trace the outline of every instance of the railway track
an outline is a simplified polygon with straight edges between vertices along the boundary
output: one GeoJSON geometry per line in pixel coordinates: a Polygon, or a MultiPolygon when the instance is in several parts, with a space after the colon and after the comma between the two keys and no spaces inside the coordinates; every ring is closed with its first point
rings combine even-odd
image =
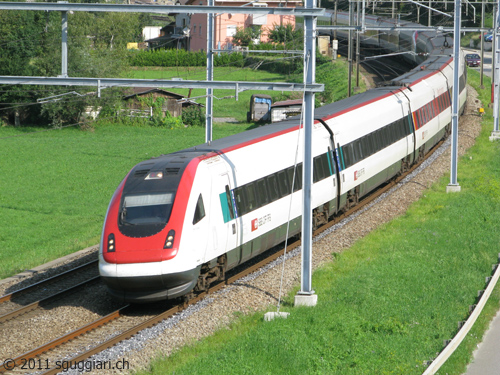
{"type": "MultiPolygon", "coordinates": [[[[61,371],[63,364],[73,364],[80,363],[93,355],[135,335],[144,329],[153,326],[174,315],[221,289],[250,274],[283,255],[285,248],[267,251],[267,256],[263,256],[247,267],[228,274],[225,280],[213,286],[208,290],[188,300],[176,304],[171,302],[163,305],[159,304],[147,307],[124,305],[84,325],[14,357],[6,359],[0,367],[0,373],[25,373],[29,371],[45,374],[55,374],[61,371]],[[150,310],[156,310],[153,315],[150,310]]],[[[92,283],[96,283],[98,278],[94,277],[65,289],[63,291],[42,299],[0,316],[0,324],[17,319],[24,319],[27,312],[47,305],[61,299],[66,295],[75,293],[92,283]]],[[[347,217],[360,210],[386,192],[420,165],[420,162],[406,173],[393,180],[364,199],[356,206],[314,231],[313,235],[316,236],[347,217]]],[[[74,274],[73,270],[67,272],[65,276],[61,275],[11,294],[0,298],[2,304],[24,295],[26,299],[32,291],[45,290],[47,282],[54,283],[74,274]]],[[[287,246],[286,253],[301,245],[299,241],[295,241],[287,246]]],[[[96,263],[92,262],[82,266],[79,270],[90,267],[97,269],[96,263]]],[[[437,149],[438,144],[428,156],[437,149]]]]}
{"type": "Polygon", "coordinates": [[[67,295],[75,292],[80,288],[94,281],[98,278],[97,265],[97,260],[91,261],[67,271],[51,277],[16,291],[0,297],[0,324],[13,318],[48,304],[67,295]]]}

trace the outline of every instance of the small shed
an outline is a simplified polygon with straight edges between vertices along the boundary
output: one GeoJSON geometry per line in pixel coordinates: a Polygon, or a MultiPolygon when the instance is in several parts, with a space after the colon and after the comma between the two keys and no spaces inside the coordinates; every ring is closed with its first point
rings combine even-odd
{"type": "Polygon", "coordinates": [[[293,116],[300,115],[302,111],[302,99],[297,99],[295,100],[290,100],[277,102],[272,105],[271,110],[271,122],[277,122],[282,121],[288,118],[293,116]]]}
{"type": "Polygon", "coordinates": [[[195,103],[190,101],[186,102],[184,96],[158,88],[131,88],[128,94],[123,98],[127,103],[128,108],[137,113],[141,111],[149,112],[149,108],[144,108],[144,105],[139,98],[145,98],[149,96],[155,99],[161,97],[167,100],[163,103],[162,112],[164,113],[168,110],[171,115],[175,117],[182,115],[182,111],[183,105],[181,101],[184,101],[187,105],[195,103]]]}
{"type": "Polygon", "coordinates": [[[267,95],[259,94],[255,94],[251,96],[250,105],[250,110],[247,114],[247,122],[255,121],[256,122],[261,121],[268,122],[271,117],[271,110],[272,100],[271,96],[267,95]]]}

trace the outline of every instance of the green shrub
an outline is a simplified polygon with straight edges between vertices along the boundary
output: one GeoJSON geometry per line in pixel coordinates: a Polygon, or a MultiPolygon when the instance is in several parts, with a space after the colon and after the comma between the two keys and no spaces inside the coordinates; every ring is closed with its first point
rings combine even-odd
{"type": "Polygon", "coordinates": [[[204,126],[205,122],[204,114],[203,113],[200,107],[195,105],[191,106],[183,109],[182,116],[182,121],[185,125],[190,126],[204,126]]]}

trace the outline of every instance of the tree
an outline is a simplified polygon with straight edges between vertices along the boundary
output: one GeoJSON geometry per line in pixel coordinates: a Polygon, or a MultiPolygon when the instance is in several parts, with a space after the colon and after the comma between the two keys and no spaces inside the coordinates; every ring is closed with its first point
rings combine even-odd
{"type": "MultiPolygon", "coordinates": [[[[138,14],[76,12],[68,15],[68,75],[75,77],[118,77],[127,64],[126,42],[140,41],[142,24],[147,18],[138,14]]],[[[0,11],[0,32],[2,36],[2,52],[0,56],[0,75],[39,76],[58,76],[61,72],[61,16],[59,12],[22,11],[0,11]]],[[[14,124],[14,117],[39,125],[51,124],[58,126],[70,123],[75,123],[84,108],[93,104],[96,95],[87,95],[98,90],[94,88],[35,86],[22,85],[13,89],[10,85],[0,89],[0,113],[1,117],[14,124]],[[34,106],[38,99],[64,94],[74,91],[83,96],[65,95],[57,100],[34,106]]],[[[102,98],[98,105],[104,105],[102,98]]]]}
{"type": "Polygon", "coordinates": [[[272,29],[268,29],[268,35],[271,42],[279,44],[283,44],[286,48],[290,49],[295,48],[295,46],[303,46],[303,29],[295,29],[291,24],[281,25],[274,24],[272,29]]]}
{"type": "Polygon", "coordinates": [[[260,26],[256,26],[258,27],[243,28],[237,27],[236,33],[233,36],[233,44],[240,46],[248,46],[252,43],[254,39],[260,38],[260,32],[261,34],[260,26]]]}

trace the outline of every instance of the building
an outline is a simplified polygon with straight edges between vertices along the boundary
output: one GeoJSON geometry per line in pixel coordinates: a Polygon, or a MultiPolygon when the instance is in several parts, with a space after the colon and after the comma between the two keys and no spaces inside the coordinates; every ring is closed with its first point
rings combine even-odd
{"type": "Polygon", "coordinates": [[[158,88],[144,88],[136,87],[128,90],[128,93],[123,98],[127,103],[127,110],[131,115],[139,117],[148,117],[152,115],[152,107],[148,107],[141,98],[150,98],[152,99],[161,98],[165,99],[162,108],[162,112],[164,115],[167,110],[173,117],[181,116],[183,108],[192,105],[203,106],[181,95],[158,88]]]}
{"type": "MultiPolygon", "coordinates": [[[[273,29],[275,25],[283,25],[290,24],[295,27],[295,16],[273,15],[263,15],[231,14],[225,13],[219,14],[214,18],[214,48],[219,49],[233,49],[233,43],[232,37],[236,32],[237,28],[260,28],[261,31],[260,42],[268,42],[268,30],[273,29]]],[[[189,27],[190,29],[190,51],[207,50],[207,14],[193,14],[190,19],[189,27]]],[[[250,3],[253,7],[295,7],[302,4],[301,0],[285,1],[272,0],[250,3]]],[[[219,6],[239,6],[248,5],[249,1],[245,0],[214,0],[214,5],[219,6]]],[[[207,0],[189,0],[186,5],[207,5],[207,0]]]]}

